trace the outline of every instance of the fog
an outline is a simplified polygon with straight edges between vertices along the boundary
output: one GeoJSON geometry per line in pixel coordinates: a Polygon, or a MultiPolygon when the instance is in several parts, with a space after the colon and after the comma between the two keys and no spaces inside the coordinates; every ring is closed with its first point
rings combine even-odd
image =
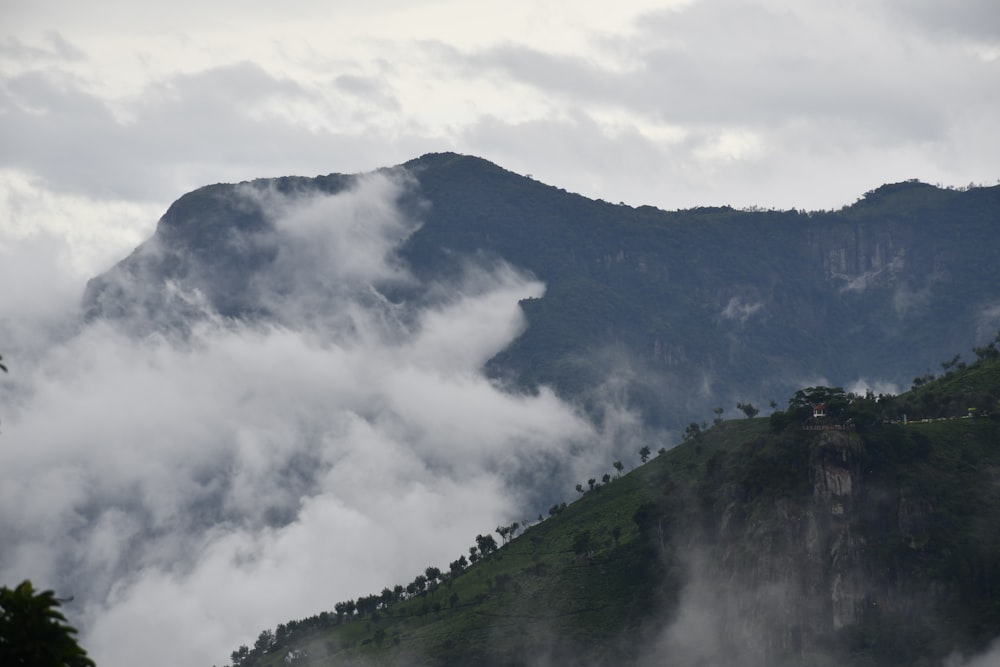
{"type": "Polygon", "coordinates": [[[525,326],[517,300],[543,294],[545,285],[507,265],[468,266],[453,284],[422,286],[419,304],[390,302],[381,287],[414,282],[394,251],[419,224],[395,207],[406,179],[372,175],[341,195],[288,196],[246,188],[241,195],[263,206],[271,218],[278,255],[272,266],[252,278],[257,295],[275,316],[251,321],[219,318],[203,295],[185,285],[130,285],[130,290],[169,289],[197,313],[183,335],[163,329],[137,336],[128,322],[81,321],[77,304],[85,282],[60,259],[59,239],[35,236],[3,239],[5,285],[20,285],[0,300],[1,352],[11,372],[0,379],[0,532],[0,580],[14,583],[27,578],[67,599],[67,615],[81,630],[81,643],[100,665],[224,664],[232,650],[279,623],[331,609],[335,603],[410,580],[428,565],[443,566],[499,523],[536,515],[549,499],[570,497],[575,481],[613,458],[614,436],[599,433],[579,412],[544,389],[531,396],[512,394],[484,377],[480,366],[519,334],[525,326]]]}

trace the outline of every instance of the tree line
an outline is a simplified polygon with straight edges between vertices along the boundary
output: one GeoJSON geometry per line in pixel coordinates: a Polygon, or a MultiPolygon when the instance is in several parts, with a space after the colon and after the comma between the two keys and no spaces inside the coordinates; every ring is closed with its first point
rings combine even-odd
{"type": "MultiPolygon", "coordinates": [[[[449,583],[473,564],[486,558],[513,540],[522,525],[519,521],[509,524],[496,526],[495,532],[502,538],[500,545],[491,534],[475,536],[475,544],[468,548],[468,557],[464,554],[450,563],[446,571],[434,566],[428,566],[409,583],[384,588],[381,592],[335,603],[332,612],[326,611],[301,620],[280,624],[274,630],[266,629],[260,633],[253,646],[242,645],[230,654],[232,667],[247,667],[274,650],[288,646],[307,635],[352,620],[367,618],[376,622],[384,615],[391,615],[396,604],[425,595],[439,586],[449,583]]],[[[448,602],[453,608],[458,602],[457,594],[453,594],[448,602]]]]}
{"type": "MultiPolygon", "coordinates": [[[[474,564],[488,558],[514,540],[518,533],[527,527],[528,521],[498,525],[493,532],[500,538],[500,543],[490,534],[478,534],[467,552],[449,563],[447,570],[429,565],[409,583],[384,588],[381,592],[337,602],[332,611],[325,611],[307,618],[280,624],[273,630],[265,629],[258,636],[252,647],[245,644],[230,653],[231,667],[251,667],[260,658],[278,649],[290,647],[297,641],[311,634],[352,620],[369,619],[376,622],[384,615],[392,615],[395,606],[408,600],[423,597],[441,585],[448,585],[474,564]]],[[[588,480],[589,490],[596,490],[612,481],[611,473],[605,473],[599,482],[595,477],[588,480]]],[[[566,509],[568,503],[562,502],[549,507],[548,516],[554,516],[566,509]]],[[[652,450],[644,445],[638,452],[641,462],[646,463],[652,455],[652,450]]],[[[506,580],[499,574],[497,579],[489,582],[492,589],[503,590],[506,580]]],[[[625,465],[619,460],[613,462],[617,480],[624,474],[625,465]]],[[[454,607],[459,603],[457,594],[453,592],[448,601],[449,606],[454,607]]],[[[585,550],[587,545],[574,543],[574,551],[585,550]]],[[[657,453],[663,455],[667,450],[661,447],[657,453]]],[[[579,483],[576,491],[586,492],[579,483]]],[[[538,522],[545,518],[539,513],[538,522]]]]}

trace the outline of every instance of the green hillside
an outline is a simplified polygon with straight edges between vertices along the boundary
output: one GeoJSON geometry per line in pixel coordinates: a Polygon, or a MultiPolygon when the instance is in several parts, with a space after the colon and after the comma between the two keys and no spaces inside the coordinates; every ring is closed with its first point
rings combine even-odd
{"type": "Polygon", "coordinates": [[[720,422],[704,430],[693,424],[683,442],[619,477],[611,462],[577,498],[471,565],[462,553],[436,584],[421,574],[411,583],[260,634],[256,648],[235,652],[233,661],[244,666],[297,665],[639,664],[673,657],[677,664],[732,664],[737,657],[747,665],[936,665],[954,650],[978,651],[1000,633],[1000,365],[994,341],[970,365],[946,364],[948,373],[898,397],[856,396],[831,387],[803,390],[770,417],[720,422]],[[691,657],[690,618],[708,619],[698,630],[716,638],[701,663],[691,657]],[[936,420],[899,422],[898,411],[919,406],[936,420]],[[830,415],[815,419],[809,398],[824,396],[830,415]],[[976,412],[955,409],[971,397],[979,401],[976,412]]]}

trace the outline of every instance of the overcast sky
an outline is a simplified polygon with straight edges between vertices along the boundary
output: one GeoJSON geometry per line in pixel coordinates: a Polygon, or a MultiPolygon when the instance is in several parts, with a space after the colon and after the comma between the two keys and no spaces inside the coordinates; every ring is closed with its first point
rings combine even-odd
{"type": "Polygon", "coordinates": [[[276,623],[331,608],[334,602],[412,579],[425,565],[447,566],[481,532],[524,511],[525,489],[511,483],[541,456],[578,456],[562,483],[603,471],[626,436],[599,434],[548,392],[527,400],[504,395],[478,375],[478,365],[521,331],[517,300],[545,289],[510,267],[475,269],[401,324],[357,295],[398,268],[391,253],[417,221],[401,219],[391,204],[399,183],[375,179],[340,197],[273,205],[299,299],[287,306],[310,304],[315,257],[295,255],[306,247],[359,263],[334,301],[364,338],[319,333],[290,315],[283,326],[263,331],[208,322],[184,345],[161,339],[134,340],[103,326],[79,327],[73,317],[84,284],[146,239],[171,201],[201,185],[269,176],[364,172],[444,150],[482,156],[506,168],[590,197],[670,208],[710,205],[839,208],[882,183],[915,178],[952,187],[1000,179],[1000,13],[994,0],[696,1],[266,1],[0,0],[0,351],[12,372],[0,380],[0,479],[0,584],[28,575],[52,585],[77,582],[85,642],[103,665],[223,663],[232,649],[276,623]],[[371,253],[358,256],[349,225],[379,220],[371,253]],[[348,226],[343,234],[323,231],[332,217],[348,226]],[[150,655],[151,641],[184,636],[150,655]]]}
{"type": "Polygon", "coordinates": [[[0,191],[4,228],[54,229],[73,238],[74,259],[83,269],[105,263],[146,235],[167,205],[186,191],[207,183],[292,174],[355,173],[402,162],[427,152],[448,150],[481,156],[517,172],[596,198],[670,208],[722,204],[817,209],[843,206],[878,184],[912,178],[952,186],[996,182],[1000,174],[1000,15],[994,0],[848,0],[841,2],[724,0],[522,1],[487,2],[372,0],[364,2],[241,0],[138,2],[132,0],[0,0],[0,191]]]}

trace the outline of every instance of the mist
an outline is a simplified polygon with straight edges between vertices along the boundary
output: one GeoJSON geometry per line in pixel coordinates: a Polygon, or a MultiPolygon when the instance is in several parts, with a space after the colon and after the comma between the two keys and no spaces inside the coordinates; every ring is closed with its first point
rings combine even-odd
{"type": "Polygon", "coordinates": [[[274,264],[249,278],[260,301],[274,316],[250,321],[219,316],[197,290],[183,285],[129,285],[129,290],[168,289],[184,301],[190,318],[184,332],[99,319],[84,323],[77,305],[85,279],[58,261],[59,247],[41,238],[5,239],[4,255],[24,260],[3,265],[5,282],[24,286],[20,295],[0,301],[3,354],[11,373],[0,379],[0,531],[0,580],[14,584],[26,578],[66,599],[67,618],[81,630],[80,642],[100,665],[224,664],[232,650],[279,623],[331,609],[335,603],[406,581],[429,565],[442,566],[499,523],[537,514],[548,499],[567,496],[575,480],[611,457],[614,439],[598,432],[580,412],[545,389],[529,396],[510,393],[481,374],[482,364],[520,334],[525,324],[517,301],[543,294],[545,285],[507,265],[469,263],[454,283],[420,286],[420,300],[396,303],[385,297],[384,286],[415,284],[395,250],[420,225],[396,205],[407,179],[383,174],[367,177],[345,193],[285,195],[247,187],[239,194],[267,210],[273,232],[264,241],[279,249],[274,264]]]}

